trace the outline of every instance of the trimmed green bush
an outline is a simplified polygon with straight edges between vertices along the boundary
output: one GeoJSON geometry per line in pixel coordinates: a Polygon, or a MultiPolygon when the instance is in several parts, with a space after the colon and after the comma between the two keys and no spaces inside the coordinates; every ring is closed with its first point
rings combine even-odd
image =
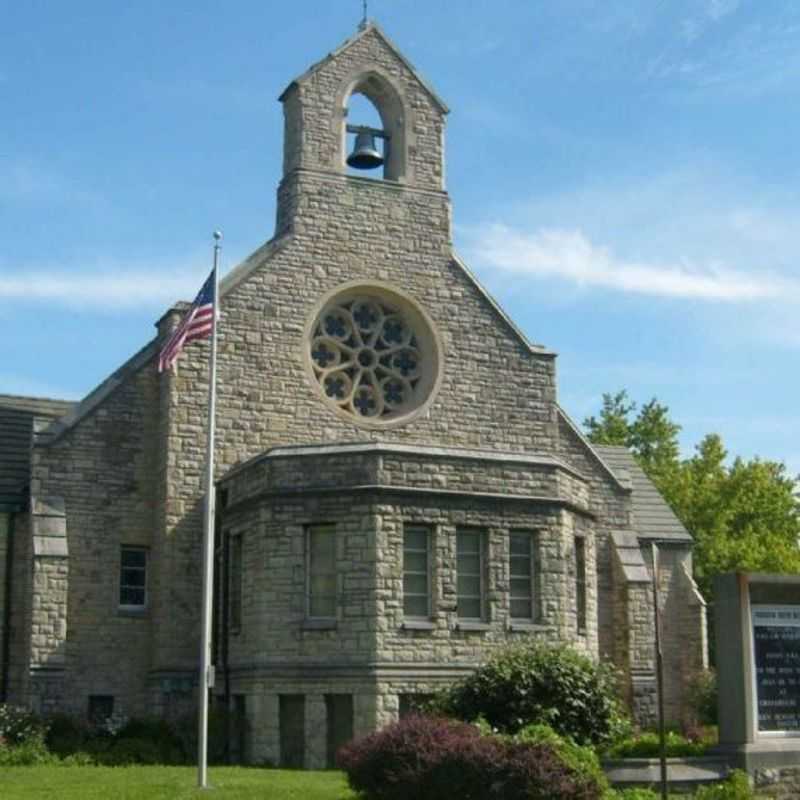
{"type": "Polygon", "coordinates": [[[435,698],[431,705],[433,711],[470,722],[482,717],[498,732],[512,734],[531,724],[546,724],[562,736],[571,738],[580,744],[601,744],[619,737],[628,727],[617,698],[615,673],[609,665],[597,663],[572,649],[538,644],[523,644],[505,649],[469,676],[435,698]]]}
{"type": "Polygon", "coordinates": [[[90,732],[87,724],[68,714],[57,714],[48,718],[48,730],[44,740],[49,751],[63,758],[81,750],[89,737],[90,732]]]}
{"type": "MultiPolygon", "coordinates": [[[[605,755],[611,758],[657,758],[660,754],[660,738],[658,733],[652,732],[645,732],[635,736],[622,738],[606,749],[605,755]]],[[[692,741],[673,731],[668,731],[665,736],[666,752],[667,757],[688,757],[705,755],[709,745],[702,741],[692,741]]]]}

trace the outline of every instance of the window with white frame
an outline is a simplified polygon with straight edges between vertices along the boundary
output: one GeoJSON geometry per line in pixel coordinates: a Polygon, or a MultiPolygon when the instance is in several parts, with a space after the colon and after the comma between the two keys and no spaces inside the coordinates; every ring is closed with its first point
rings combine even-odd
{"type": "Polygon", "coordinates": [[[482,530],[457,530],[456,538],[457,542],[457,614],[460,619],[480,621],[485,617],[485,535],[482,530]]]}
{"type": "Polygon", "coordinates": [[[337,602],[336,537],[335,526],[328,524],[307,526],[306,534],[307,616],[311,618],[336,619],[337,602]]]}
{"type": "Polygon", "coordinates": [[[512,531],[509,536],[510,617],[515,620],[532,622],[538,620],[538,573],[537,540],[536,533],[529,531],[512,531]]]}
{"type": "Polygon", "coordinates": [[[124,610],[144,610],[147,605],[147,565],[148,553],[146,548],[139,546],[129,546],[123,545],[121,548],[120,565],[119,598],[119,607],[124,610]]]}
{"type": "Polygon", "coordinates": [[[405,525],[403,531],[403,606],[404,616],[412,618],[429,618],[431,613],[430,570],[430,531],[426,526],[410,525],[405,525]]]}

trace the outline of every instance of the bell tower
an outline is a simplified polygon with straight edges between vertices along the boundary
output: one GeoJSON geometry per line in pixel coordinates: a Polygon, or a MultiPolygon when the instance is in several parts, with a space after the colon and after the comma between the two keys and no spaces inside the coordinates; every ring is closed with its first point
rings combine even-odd
{"type": "Polygon", "coordinates": [[[279,191],[276,236],[288,232],[302,209],[301,189],[307,180],[341,180],[351,183],[378,183],[405,191],[421,191],[446,197],[444,181],[444,129],[448,108],[376,24],[370,22],[361,26],[356,35],[290,83],[281,96],[285,118],[283,177],[279,191]],[[359,94],[373,105],[381,126],[356,125],[350,116],[352,101],[359,94]],[[360,174],[353,174],[353,166],[360,174]]]}

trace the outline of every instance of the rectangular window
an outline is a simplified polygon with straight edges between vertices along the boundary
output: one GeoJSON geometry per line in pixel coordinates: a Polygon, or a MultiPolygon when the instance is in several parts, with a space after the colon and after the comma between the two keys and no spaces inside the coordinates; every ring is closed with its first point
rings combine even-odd
{"type": "Polygon", "coordinates": [[[405,617],[429,618],[431,611],[429,561],[430,533],[427,528],[419,526],[405,526],[403,533],[403,608],[405,617]]]}
{"type": "Polygon", "coordinates": [[[307,528],[307,613],[310,618],[336,619],[337,607],[336,537],[335,525],[315,525],[307,528]]]}
{"type": "Polygon", "coordinates": [[[101,724],[113,715],[114,709],[114,697],[105,695],[89,695],[88,700],[88,718],[91,723],[96,724],[101,724]]]}
{"type": "Polygon", "coordinates": [[[230,537],[230,622],[232,631],[237,632],[241,629],[242,619],[242,593],[243,563],[242,559],[243,551],[243,538],[241,534],[230,537]]]}
{"type": "Polygon", "coordinates": [[[280,766],[290,768],[303,768],[305,760],[305,695],[279,695],[279,726],[280,766]]]}
{"type": "Polygon", "coordinates": [[[354,735],[354,709],[353,696],[349,694],[326,694],[325,698],[326,712],[326,763],[329,768],[334,768],[336,764],[336,755],[339,749],[351,741],[354,735]]]}
{"type": "Polygon", "coordinates": [[[120,581],[119,604],[120,608],[128,610],[142,610],[146,608],[147,596],[147,551],[144,547],[122,546],[120,562],[120,581]]]}
{"type": "Polygon", "coordinates": [[[459,618],[467,620],[482,620],[484,616],[485,604],[485,571],[484,536],[483,532],[475,530],[459,530],[457,534],[457,613],[459,618]]]}
{"type": "Polygon", "coordinates": [[[536,534],[529,531],[523,532],[512,532],[509,537],[510,614],[512,619],[530,621],[538,620],[538,570],[536,540],[536,534]]]}
{"type": "Polygon", "coordinates": [[[585,541],[584,537],[575,537],[575,578],[577,627],[580,632],[586,629],[587,616],[586,607],[586,574],[585,541]]]}

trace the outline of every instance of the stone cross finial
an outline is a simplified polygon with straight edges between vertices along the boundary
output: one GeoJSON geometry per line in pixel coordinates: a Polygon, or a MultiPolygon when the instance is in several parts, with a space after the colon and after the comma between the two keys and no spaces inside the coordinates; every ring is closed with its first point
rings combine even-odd
{"type": "Polygon", "coordinates": [[[365,29],[368,23],[368,0],[362,0],[363,12],[362,19],[360,23],[359,28],[361,30],[365,29]]]}

